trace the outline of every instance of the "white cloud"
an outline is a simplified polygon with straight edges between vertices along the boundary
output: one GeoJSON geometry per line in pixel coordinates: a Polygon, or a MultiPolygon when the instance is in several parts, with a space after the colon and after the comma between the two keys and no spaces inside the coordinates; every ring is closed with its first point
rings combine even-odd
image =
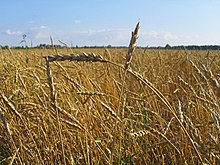
{"type": "Polygon", "coordinates": [[[159,31],[161,32],[153,31],[149,31],[151,32],[146,32],[140,33],[146,36],[147,37],[149,37],[153,39],[157,39],[170,40],[178,40],[180,36],[178,36],[170,32],[166,31],[159,31]]]}
{"type": "Polygon", "coordinates": [[[47,29],[47,27],[43,25],[42,26],[41,24],[40,29],[47,29]]]}
{"type": "Polygon", "coordinates": [[[195,41],[198,40],[198,36],[194,36],[186,34],[180,34],[167,31],[151,31],[147,32],[140,32],[140,43],[143,45],[162,45],[168,44],[175,45],[186,45],[196,43],[195,41]]]}
{"type": "Polygon", "coordinates": [[[31,27],[30,29],[31,31],[35,31],[44,29],[48,29],[48,27],[44,25],[40,25],[42,26],[31,27]]]}
{"type": "Polygon", "coordinates": [[[34,24],[35,22],[36,21],[31,20],[27,22],[30,24],[34,24]]]}
{"type": "Polygon", "coordinates": [[[162,34],[164,39],[168,41],[173,40],[179,40],[180,38],[180,36],[178,36],[174,34],[173,34],[170,32],[165,32],[162,34]]]}
{"type": "MultiPolygon", "coordinates": [[[[126,28],[116,28],[110,29],[106,28],[96,29],[87,29],[76,31],[72,30],[66,31],[58,30],[60,31],[55,31],[49,27],[45,25],[37,26],[30,28],[24,32],[16,31],[9,29],[5,30],[2,34],[6,34],[5,37],[13,36],[17,35],[18,44],[21,38],[20,34],[27,34],[27,39],[33,41],[34,44],[48,43],[50,42],[49,37],[51,34],[55,43],[59,39],[60,39],[71,45],[77,45],[81,46],[90,45],[103,45],[124,46],[128,46],[131,37],[131,33],[132,29],[126,28]]],[[[137,46],[144,46],[148,45],[153,46],[163,46],[167,44],[174,45],[183,45],[196,44],[207,43],[209,38],[206,37],[205,39],[200,36],[184,34],[175,33],[168,31],[145,31],[141,30],[137,42],[137,46]]],[[[211,43],[211,38],[210,41],[211,43]]]]}
{"type": "MultiPolygon", "coordinates": [[[[129,42],[130,42],[131,34],[132,29],[121,28],[115,29],[108,29],[102,28],[104,29],[87,29],[76,31],[60,31],[56,33],[56,37],[70,44],[75,45],[81,46],[90,45],[101,45],[124,46],[128,46],[129,42]]],[[[141,30],[137,41],[137,45],[140,46],[164,46],[167,44],[169,44],[173,46],[176,45],[187,45],[198,44],[200,45],[206,43],[213,43],[213,39],[207,40],[210,39],[206,37],[202,37],[195,34],[180,33],[168,31],[147,31],[141,30]]],[[[214,42],[218,43],[217,41],[214,42]]]]}
{"type": "Polygon", "coordinates": [[[76,32],[76,33],[88,35],[95,35],[103,33],[101,34],[107,34],[113,31],[114,30],[108,29],[99,29],[93,30],[95,29],[91,29],[87,30],[83,30],[76,32]]]}
{"type": "Polygon", "coordinates": [[[44,25],[43,25],[36,27],[32,27],[28,30],[27,35],[31,37],[33,40],[38,39],[36,40],[42,39],[49,38],[50,32],[48,27],[44,25]]]}
{"type": "Polygon", "coordinates": [[[146,33],[146,35],[151,37],[154,38],[159,38],[160,33],[159,35],[159,33],[155,31],[151,31],[151,32],[146,33]]]}
{"type": "Polygon", "coordinates": [[[67,34],[64,35],[63,38],[73,41],[75,44],[83,46],[84,45],[123,45],[127,45],[129,41],[130,35],[131,33],[129,29],[87,29],[89,30],[84,30],[71,32],[67,34]]]}
{"type": "Polygon", "coordinates": [[[9,29],[8,28],[5,32],[5,34],[10,35],[21,35],[21,32],[19,31],[13,31],[9,29]]]}
{"type": "Polygon", "coordinates": [[[38,32],[33,36],[37,39],[42,39],[49,38],[49,34],[47,32],[43,31],[40,31],[38,32]]]}
{"type": "Polygon", "coordinates": [[[79,20],[74,20],[74,24],[80,24],[82,22],[79,20]]]}

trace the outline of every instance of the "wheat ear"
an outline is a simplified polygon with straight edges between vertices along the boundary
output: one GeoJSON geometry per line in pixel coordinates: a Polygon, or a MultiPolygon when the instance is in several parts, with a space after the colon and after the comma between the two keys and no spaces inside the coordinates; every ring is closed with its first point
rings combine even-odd
{"type": "Polygon", "coordinates": [[[126,61],[124,66],[126,70],[127,68],[128,70],[129,65],[131,62],[132,57],[132,53],[133,53],[136,47],[136,43],[138,38],[140,26],[140,22],[138,22],[135,28],[134,32],[132,32],[132,34],[128,50],[126,57],[126,61]]]}
{"type": "Polygon", "coordinates": [[[167,133],[173,119],[175,119],[173,116],[171,119],[164,130],[164,131],[163,135],[167,135],[165,134],[167,133]]]}
{"type": "Polygon", "coordinates": [[[121,123],[121,120],[119,116],[118,117],[117,112],[116,114],[114,110],[111,109],[113,108],[111,108],[104,103],[100,101],[100,102],[102,105],[104,107],[110,112],[112,116],[113,116],[119,120],[121,123]]]}
{"type": "Polygon", "coordinates": [[[150,132],[154,135],[160,136],[162,138],[170,144],[178,153],[178,154],[182,154],[181,153],[178,149],[166,136],[155,129],[149,126],[147,126],[147,130],[150,132]]]}
{"type": "Polygon", "coordinates": [[[121,91],[118,104],[118,114],[119,114],[121,106],[121,102],[123,95],[124,91],[124,87],[126,79],[126,75],[128,70],[129,65],[131,62],[132,57],[132,53],[133,53],[136,47],[136,41],[137,41],[140,28],[140,22],[138,22],[135,28],[134,32],[132,32],[132,34],[129,46],[128,48],[128,52],[126,56],[126,60],[124,66],[125,72],[123,78],[121,91]]]}
{"type": "Polygon", "coordinates": [[[60,43],[67,47],[70,47],[67,43],[61,40],[58,40],[60,43]]]}
{"type": "Polygon", "coordinates": [[[217,97],[218,96],[220,96],[220,85],[218,81],[213,74],[211,70],[206,68],[205,65],[202,64],[202,67],[205,73],[205,75],[209,81],[211,86],[215,89],[217,97]]]}
{"type": "Polygon", "coordinates": [[[178,116],[181,122],[183,123],[184,120],[182,108],[181,102],[178,98],[177,103],[178,108],[177,106],[177,108],[178,116]]]}
{"type": "Polygon", "coordinates": [[[72,54],[58,55],[54,55],[43,57],[46,58],[48,62],[59,61],[63,61],[67,60],[72,61],[78,61],[93,62],[106,62],[108,61],[104,59],[101,55],[97,55],[93,53],[88,53],[90,54],[84,53],[80,54],[72,54]]]}
{"type": "Polygon", "coordinates": [[[134,133],[130,133],[131,136],[134,137],[141,137],[146,135],[150,132],[146,130],[142,130],[134,133]]]}
{"type": "Polygon", "coordinates": [[[58,53],[56,46],[54,44],[53,40],[52,35],[50,35],[50,39],[52,48],[57,55],[58,53]]]}

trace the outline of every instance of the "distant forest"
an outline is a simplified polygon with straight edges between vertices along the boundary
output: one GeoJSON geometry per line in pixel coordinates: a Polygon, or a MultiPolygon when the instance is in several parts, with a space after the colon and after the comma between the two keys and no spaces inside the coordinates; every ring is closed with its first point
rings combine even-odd
{"type": "MultiPolygon", "coordinates": [[[[196,45],[180,46],[170,46],[168,43],[165,47],[161,47],[164,49],[170,49],[185,50],[183,49],[190,50],[220,50],[220,45],[204,45],[200,46],[196,45]]],[[[156,48],[158,48],[157,46],[156,48]]]]}
{"type": "MultiPolygon", "coordinates": [[[[220,50],[220,45],[204,45],[200,46],[196,45],[190,45],[186,46],[182,45],[178,46],[171,46],[168,44],[164,46],[150,46],[144,47],[138,46],[138,48],[145,49],[159,49],[176,50],[220,50]]],[[[75,45],[77,46],[73,46],[70,48],[128,48],[125,46],[110,46],[112,45],[104,46],[79,46],[75,45]]],[[[67,48],[67,46],[57,45],[43,44],[41,44],[37,46],[28,47],[27,45],[27,48],[45,48],[47,49],[55,47],[58,48],[67,48]]],[[[11,48],[19,49],[26,48],[25,46],[15,46],[11,48]]],[[[0,44],[0,48],[5,49],[6,49],[10,46],[1,46],[0,44]]]]}

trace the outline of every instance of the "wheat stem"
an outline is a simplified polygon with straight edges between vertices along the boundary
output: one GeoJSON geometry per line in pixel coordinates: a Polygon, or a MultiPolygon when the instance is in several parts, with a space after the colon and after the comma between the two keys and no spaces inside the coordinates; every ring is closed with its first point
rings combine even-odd
{"type": "MultiPolygon", "coordinates": [[[[130,69],[128,69],[128,73],[129,73],[142,82],[153,91],[158,98],[163,102],[168,109],[173,115],[179,124],[190,141],[190,142],[192,145],[201,163],[203,163],[202,157],[201,156],[193,140],[190,135],[187,131],[183,124],[180,120],[179,118],[170,104],[166,98],[158,89],[154,87],[152,83],[147,79],[142,76],[138,73],[134,71],[133,71],[130,69]]],[[[124,67],[120,65],[113,62],[107,61],[110,63],[119,67],[123,68],[124,67]]]]}
{"type": "Polygon", "coordinates": [[[0,92],[0,95],[5,103],[9,109],[11,109],[16,116],[18,116],[25,128],[28,134],[31,138],[31,139],[35,145],[36,151],[37,149],[37,153],[38,155],[40,160],[38,160],[38,163],[42,163],[43,161],[40,153],[35,140],[34,139],[30,131],[25,122],[23,118],[18,112],[15,108],[14,106],[3,93],[0,92]]]}
{"type": "Polygon", "coordinates": [[[53,81],[52,72],[50,68],[50,64],[49,57],[47,57],[45,58],[46,62],[46,68],[47,74],[48,84],[50,88],[51,98],[51,102],[54,109],[55,109],[57,121],[59,134],[60,141],[61,145],[63,160],[64,165],[66,165],[65,155],[63,143],[62,137],[61,126],[60,121],[59,112],[56,100],[55,87],[54,89],[53,81]]]}
{"type": "Polygon", "coordinates": [[[135,28],[134,32],[132,32],[132,34],[130,42],[128,49],[127,56],[126,54],[126,59],[124,67],[125,71],[123,78],[122,85],[122,87],[119,99],[118,106],[118,114],[119,114],[121,106],[121,101],[123,96],[125,83],[126,81],[126,77],[128,68],[131,62],[132,57],[132,53],[133,53],[136,47],[136,43],[137,41],[140,28],[140,22],[138,22],[135,28]]]}
{"type": "MultiPolygon", "coordinates": [[[[4,125],[6,130],[9,137],[8,136],[9,140],[9,144],[11,148],[12,149],[16,152],[14,153],[17,153],[19,149],[19,148],[16,147],[14,140],[12,136],[11,129],[10,131],[9,125],[6,118],[4,117],[4,113],[1,107],[0,108],[0,116],[2,121],[4,125]]],[[[18,159],[20,163],[21,165],[22,163],[22,162],[19,155],[18,154],[18,159]]],[[[13,155],[13,156],[14,157],[16,154],[13,155]]],[[[12,162],[15,160],[13,159],[14,160],[10,162],[12,162]]]]}

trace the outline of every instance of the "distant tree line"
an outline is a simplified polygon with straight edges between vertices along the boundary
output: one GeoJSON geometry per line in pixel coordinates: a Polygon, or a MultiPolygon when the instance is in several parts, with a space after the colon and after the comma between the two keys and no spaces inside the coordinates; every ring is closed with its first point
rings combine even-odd
{"type": "MultiPolygon", "coordinates": [[[[178,46],[171,46],[168,44],[167,44],[164,46],[143,47],[139,46],[138,48],[145,49],[158,49],[175,50],[220,50],[220,45],[204,45],[200,46],[196,45],[190,45],[186,46],[182,45],[178,46]]],[[[79,46],[77,45],[70,48],[128,48],[125,46],[113,46],[109,45],[105,46],[79,46]]],[[[53,46],[49,44],[42,44],[32,47],[28,47],[27,45],[27,48],[34,48],[49,49],[54,47],[59,48],[67,48],[66,46],[58,45],[53,45],[53,46]]],[[[25,46],[14,46],[11,48],[19,49],[26,48],[25,46]]],[[[6,45],[4,46],[0,45],[0,48],[5,49],[6,49],[10,46],[6,45]]]]}
{"type": "Polygon", "coordinates": [[[178,46],[171,46],[168,44],[163,47],[161,46],[155,47],[148,47],[145,49],[165,49],[170,50],[168,49],[173,50],[220,50],[220,45],[201,45],[203,46],[195,45],[190,45],[186,46],[182,45],[178,46]]]}
{"type": "MultiPolygon", "coordinates": [[[[35,46],[30,46],[32,47],[28,46],[12,46],[12,48],[17,49],[21,49],[26,48],[26,47],[30,49],[31,48],[38,48],[49,49],[54,47],[57,48],[61,48],[59,49],[63,48],[67,48],[67,46],[59,45],[42,44],[35,46]]],[[[128,48],[124,46],[115,46],[117,47],[109,45],[105,46],[81,46],[75,45],[77,46],[73,46],[70,48],[128,48]]],[[[0,48],[5,49],[9,48],[9,46],[7,45],[4,46],[0,45],[0,48]]]]}

